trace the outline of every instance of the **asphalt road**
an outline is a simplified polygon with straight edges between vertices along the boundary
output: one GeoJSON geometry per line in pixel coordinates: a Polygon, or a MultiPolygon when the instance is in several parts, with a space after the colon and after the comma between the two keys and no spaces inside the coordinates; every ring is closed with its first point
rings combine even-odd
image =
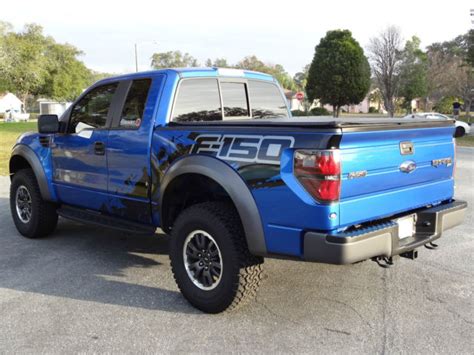
{"type": "Polygon", "coordinates": [[[122,234],[95,227],[86,226],[63,220],[54,236],[41,240],[28,240],[19,236],[12,223],[8,203],[8,178],[0,178],[0,353],[141,352],[249,352],[280,353],[284,352],[357,353],[474,353],[474,320],[473,313],[474,268],[473,261],[474,149],[458,148],[457,197],[470,202],[466,224],[448,232],[439,242],[440,248],[434,251],[421,249],[417,261],[401,259],[391,269],[383,269],[370,261],[348,266],[336,266],[277,260],[265,260],[266,277],[255,302],[235,312],[216,315],[203,314],[189,306],[179,293],[172,278],[167,255],[168,241],[165,236],[144,237],[122,234]]]}

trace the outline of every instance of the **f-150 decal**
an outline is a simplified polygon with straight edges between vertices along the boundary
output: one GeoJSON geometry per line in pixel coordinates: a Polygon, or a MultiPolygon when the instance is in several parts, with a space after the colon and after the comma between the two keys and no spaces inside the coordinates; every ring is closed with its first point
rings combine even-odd
{"type": "Polygon", "coordinates": [[[238,161],[254,163],[275,164],[279,163],[281,153],[284,149],[293,147],[294,143],[294,137],[288,136],[273,136],[251,135],[238,135],[202,134],[195,138],[196,143],[191,147],[191,153],[199,153],[212,155],[220,158],[226,160],[238,161]]]}

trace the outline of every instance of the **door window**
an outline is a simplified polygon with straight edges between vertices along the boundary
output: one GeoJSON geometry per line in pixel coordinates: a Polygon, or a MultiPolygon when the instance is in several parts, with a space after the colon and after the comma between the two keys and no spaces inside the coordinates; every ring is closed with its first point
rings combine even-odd
{"type": "Polygon", "coordinates": [[[119,126],[125,128],[138,128],[141,124],[149,90],[151,83],[151,79],[140,79],[138,80],[134,80],[130,88],[121,114],[119,126]]]}
{"type": "Polygon", "coordinates": [[[72,110],[69,129],[69,132],[73,132],[77,133],[85,129],[105,128],[111,102],[118,84],[114,83],[101,86],[94,89],[88,93],[75,104],[72,110]]]}

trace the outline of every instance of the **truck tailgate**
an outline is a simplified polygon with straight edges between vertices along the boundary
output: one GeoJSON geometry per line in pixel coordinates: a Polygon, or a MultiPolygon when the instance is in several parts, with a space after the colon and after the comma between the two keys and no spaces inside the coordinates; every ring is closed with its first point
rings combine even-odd
{"type": "Polygon", "coordinates": [[[340,145],[342,168],[342,181],[340,205],[340,226],[347,226],[388,216],[427,205],[434,204],[452,197],[454,186],[453,176],[454,160],[454,154],[453,127],[431,127],[428,123],[426,127],[410,128],[404,128],[382,131],[377,130],[371,131],[344,131],[340,145]]]}

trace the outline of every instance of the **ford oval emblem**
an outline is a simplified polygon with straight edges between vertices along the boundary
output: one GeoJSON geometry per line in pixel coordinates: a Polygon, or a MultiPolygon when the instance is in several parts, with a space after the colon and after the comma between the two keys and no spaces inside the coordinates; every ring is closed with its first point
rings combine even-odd
{"type": "Polygon", "coordinates": [[[411,161],[406,161],[401,164],[399,168],[401,172],[408,173],[409,173],[413,172],[416,168],[416,164],[414,161],[410,160],[411,161]]]}

